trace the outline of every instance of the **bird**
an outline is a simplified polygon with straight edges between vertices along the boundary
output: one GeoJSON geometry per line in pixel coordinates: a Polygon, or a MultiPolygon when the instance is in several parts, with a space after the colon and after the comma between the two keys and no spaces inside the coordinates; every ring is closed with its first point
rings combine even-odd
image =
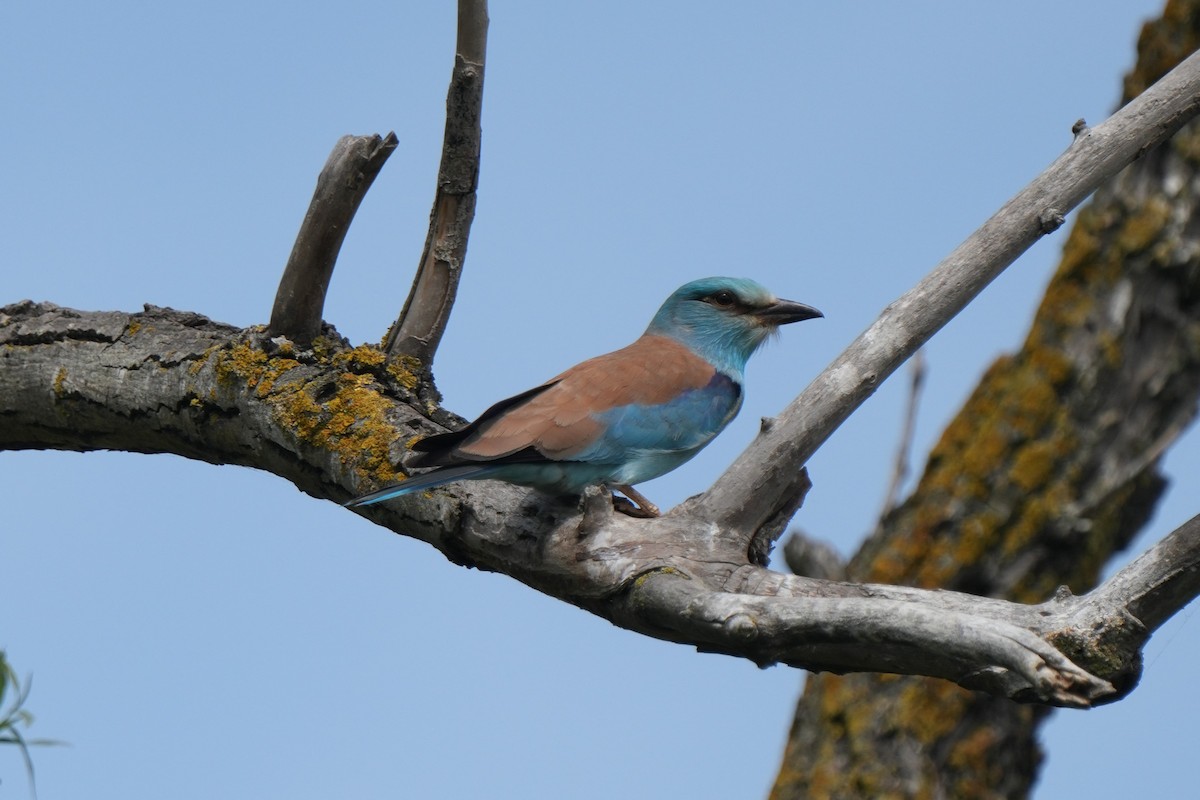
{"type": "Polygon", "coordinates": [[[405,469],[432,466],[433,470],[347,501],[346,507],[364,506],[457,481],[491,479],[529,486],[554,494],[581,494],[588,486],[603,485],[628,499],[614,498],[615,508],[636,517],[656,517],[660,510],[632,486],[670,472],[692,458],[727,426],[742,406],[744,371],[748,359],[779,326],[824,316],[811,305],[780,299],[752,279],[712,277],[689,282],[672,293],[657,311],[643,335],[625,348],[584,361],[531,389],[496,403],[460,430],[429,436],[414,443],[405,469]]]}

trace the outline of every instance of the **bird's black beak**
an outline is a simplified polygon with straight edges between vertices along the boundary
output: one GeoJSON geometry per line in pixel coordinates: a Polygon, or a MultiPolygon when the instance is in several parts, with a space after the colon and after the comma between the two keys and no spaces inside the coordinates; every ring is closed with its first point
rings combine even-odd
{"type": "Polygon", "coordinates": [[[774,303],[753,313],[762,323],[776,326],[810,319],[824,317],[818,309],[808,305],[788,300],[778,300],[774,303]]]}

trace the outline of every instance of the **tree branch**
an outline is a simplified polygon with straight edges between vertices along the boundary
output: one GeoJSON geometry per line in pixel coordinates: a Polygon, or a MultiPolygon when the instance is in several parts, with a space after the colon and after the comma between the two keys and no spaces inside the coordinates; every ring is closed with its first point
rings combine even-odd
{"type": "Polygon", "coordinates": [[[475,208],[481,146],[481,119],[488,16],[486,0],[458,0],[457,54],[447,99],[447,113],[442,157],[428,235],[413,284],[400,316],[390,329],[383,348],[391,358],[406,356],[417,359],[426,377],[431,378],[432,361],[449,319],[466,255],[467,243],[475,208]]]}
{"type": "Polygon", "coordinates": [[[1101,617],[1112,617],[1116,608],[1125,611],[1143,625],[1147,636],[1175,613],[1200,594],[1200,515],[1185,523],[1117,573],[1086,597],[1101,617]]]}
{"type": "MultiPolygon", "coordinates": [[[[636,520],[614,513],[605,492],[588,492],[582,508],[505,484],[487,482],[449,487],[431,501],[415,498],[367,510],[368,516],[393,530],[428,541],[456,562],[500,571],[633,630],[709,650],[816,670],[869,670],[936,675],[1013,698],[1079,707],[1132,683],[1127,671],[1149,629],[1123,642],[1126,659],[1093,657],[1081,619],[1123,617],[1159,590],[1156,608],[1181,602],[1194,583],[1171,578],[1167,558],[1176,558],[1178,536],[1113,579],[1114,589],[1033,607],[958,593],[823,581],[784,575],[752,565],[713,522],[675,513],[656,520],[636,520]],[[1091,677],[1074,664],[1082,659],[1121,668],[1091,677]],[[1057,636],[1070,643],[1073,660],[1049,645],[1057,636]],[[1141,575],[1163,590],[1135,588],[1141,575]]],[[[198,315],[151,307],[139,314],[83,313],[28,301],[0,309],[0,447],[169,452],[203,460],[259,467],[283,476],[310,494],[341,500],[376,483],[394,480],[388,446],[397,431],[424,432],[429,424],[412,409],[414,376],[395,370],[374,347],[350,347],[327,329],[319,352],[284,347],[269,355],[263,334],[216,324],[198,315]]]]}
{"type": "Polygon", "coordinates": [[[656,627],[643,631],[662,638],[698,644],[701,649],[743,655],[764,666],[781,662],[815,671],[847,672],[864,670],[922,674],[949,679],[965,686],[1016,699],[1031,697],[1058,705],[1084,707],[1115,691],[1109,682],[1090,675],[1029,630],[1001,620],[987,620],[938,608],[936,598],[915,602],[881,600],[877,598],[833,598],[771,599],[706,590],[695,581],[669,572],[657,572],[636,583],[629,602],[640,610],[639,619],[656,627]]]}
{"type": "Polygon", "coordinates": [[[706,493],[690,504],[690,512],[742,527],[747,540],[795,496],[798,470],[843,421],[876,390],[880,383],[974,298],[992,280],[1043,235],[1056,228],[1064,216],[1107,179],[1171,135],[1196,114],[1200,104],[1200,54],[1194,54],[1099,126],[1081,131],[1066,151],[930,272],[920,283],[893,303],[765,429],[706,493]]]}
{"type": "Polygon", "coordinates": [[[331,275],[346,234],[360,203],[387,159],[398,145],[394,132],[386,136],[344,136],[337,142],[319,175],[313,197],[302,223],[276,294],[268,330],[270,336],[283,336],[306,346],[320,333],[323,306],[331,275]]]}

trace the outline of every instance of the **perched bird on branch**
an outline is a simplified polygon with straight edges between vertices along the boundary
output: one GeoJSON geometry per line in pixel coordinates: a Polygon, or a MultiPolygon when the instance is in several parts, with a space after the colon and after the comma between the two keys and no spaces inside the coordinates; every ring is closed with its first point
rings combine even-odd
{"type": "Polygon", "coordinates": [[[693,457],[733,419],[742,405],[743,370],[751,354],[781,325],[823,316],[812,306],[777,298],[753,280],[716,277],[693,281],[676,290],[659,309],[642,337],[623,349],[587,360],[541,385],[493,405],[466,428],[417,441],[406,467],[434,467],[431,471],[351,500],[346,506],[366,505],[460,480],[495,479],[561,494],[578,494],[588,486],[602,484],[619,491],[636,504],[620,502],[617,508],[635,516],[658,516],[659,510],[631,486],[667,473],[693,457]]]}

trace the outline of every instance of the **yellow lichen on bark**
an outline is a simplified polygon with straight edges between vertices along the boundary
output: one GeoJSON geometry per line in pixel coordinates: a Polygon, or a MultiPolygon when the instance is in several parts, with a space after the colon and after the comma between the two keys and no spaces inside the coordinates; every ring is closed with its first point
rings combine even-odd
{"type": "Polygon", "coordinates": [[[214,352],[216,375],[221,382],[243,384],[254,396],[268,405],[278,420],[280,429],[292,435],[300,445],[334,453],[343,466],[350,469],[365,483],[380,484],[394,481],[403,476],[390,457],[396,433],[389,416],[395,404],[383,392],[375,373],[383,369],[403,386],[415,386],[415,381],[408,381],[404,367],[387,364],[386,356],[377,348],[365,345],[348,350],[337,350],[327,342],[321,345],[314,342],[313,352],[318,360],[339,370],[331,383],[323,370],[308,371],[288,350],[272,355],[246,341],[231,348],[214,352]]]}

